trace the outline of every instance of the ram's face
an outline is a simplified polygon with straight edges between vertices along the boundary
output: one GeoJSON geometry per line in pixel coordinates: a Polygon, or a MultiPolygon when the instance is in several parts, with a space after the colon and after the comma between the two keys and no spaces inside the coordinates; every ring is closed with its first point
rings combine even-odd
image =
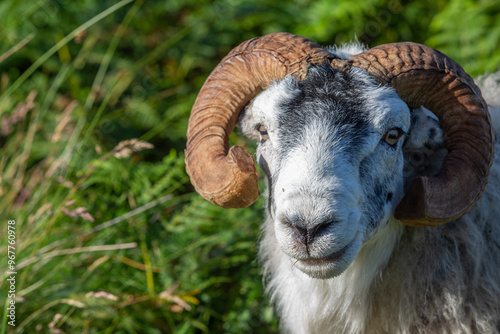
{"type": "Polygon", "coordinates": [[[241,118],[243,133],[260,141],[257,160],[269,179],[269,209],[279,246],[301,270],[314,277],[327,278],[340,274],[354,258],[364,243],[384,227],[392,213],[403,223],[412,226],[433,226],[458,219],[473,207],[484,191],[494,154],[494,135],[486,103],[473,81],[458,64],[445,55],[424,45],[409,42],[386,44],[364,51],[341,48],[339,55],[350,59],[343,59],[306,38],[286,33],[274,33],[245,41],[231,51],[207,78],[193,106],[188,124],[186,150],[186,169],[197,192],[211,202],[226,208],[242,208],[250,205],[258,198],[257,173],[252,157],[240,146],[229,147],[229,136],[234,127],[235,119],[251,99],[255,98],[241,118]],[[413,138],[438,137],[436,130],[414,135],[414,129],[422,129],[414,119],[417,111],[410,112],[403,100],[414,106],[422,105],[431,109],[444,127],[446,145],[449,149],[442,164],[422,162],[424,155],[417,151],[428,146],[413,145],[413,138]],[[439,171],[433,178],[418,177],[405,188],[408,179],[426,169],[428,165],[439,171]],[[417,164],[416,168],[404,168],[407,161],[417,164]],[[395,89],[383,88],[373,80],[384,83],[395,89]]]}
{"type": "Polygon", "coordinates": [[[364,243],[387,223],[396,205],[403,196],[405,179],[405,149],[413,123],[410,110],[392,89],[378,86],[361,70],[354,70],[350,73],[341,73],[326,67],[311,69],[306,81],[297,82],[291,77],[276,83],[257,97],[249,106],[240,119],[240,126],[245,135],[258,141],[257,161],[268,178],[268,205],[278,243],[281,249],[299,269],[312,277],[329,278],[341,274],[353,260],[364,243]]]}

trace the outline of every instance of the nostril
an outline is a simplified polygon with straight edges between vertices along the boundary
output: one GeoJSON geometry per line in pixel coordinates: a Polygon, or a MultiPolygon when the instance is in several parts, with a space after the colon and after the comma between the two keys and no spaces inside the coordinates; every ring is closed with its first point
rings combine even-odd
{"type": "Polygon", "coordinates": [[[308,230],[308,236],[309,242],[312,242],[315,237],[320,236],[328,229],[333,222],[331,221],[327,221],[329,222],[324,222],[314,226],[309,229],[308,230]]]}
{"type": "Polygon", "coordinates": [[[307,238],[308,233],[308,229],[303,227],[298,226],[289,222],[290,221],[284,221],[284,224],[290,228],[293,232],[297,238],[298,238],[305,243],[305,239],[307,238]]]}

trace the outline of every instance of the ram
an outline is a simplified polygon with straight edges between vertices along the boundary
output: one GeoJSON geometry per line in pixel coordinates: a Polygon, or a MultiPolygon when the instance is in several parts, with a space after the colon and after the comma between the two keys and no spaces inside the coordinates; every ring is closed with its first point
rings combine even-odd
{"type": "MultiPolygon", "coordinates": [[[[257,173],[253,158],[240,146],[229,147],[228,138],[238,120],[243,134],[258,141],[256,159],[267,179],[267,214],[259,253],[270,294],[280,316],[283,330],[292,333],[500,333],[500,160],[494,161],[494,128],[500,129],[500,114],[491,106],[491,115],[478,87],[459,65],[438,51],[416,43],[386,44],[365,51],[355,44],[326,50],[306,38],[284,33],[276,33],[250,40],[233,49],[212,72],[199,93],[189,120],[186,155],[187,170],[196,189],[203,197],[222,207],[235,208],[248,206],[258,198],[257,173]]],[[[498,80],[487,78],[482,81],[488,94],[498,99],[498,80]]]]}

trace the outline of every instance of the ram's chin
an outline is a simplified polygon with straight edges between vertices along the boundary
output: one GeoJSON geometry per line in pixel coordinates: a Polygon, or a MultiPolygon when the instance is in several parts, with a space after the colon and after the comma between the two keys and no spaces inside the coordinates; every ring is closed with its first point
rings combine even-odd
{"type": "Polygon", "coordinates": [[[335,252],[323,258],[312,258],[301,260],[293,260],[295,267],[312,278],[321,279],[328,279],[336,277],[343,273],[354,259],[360,249],[360,245],[355,240],[337,252],[335,252]]]}

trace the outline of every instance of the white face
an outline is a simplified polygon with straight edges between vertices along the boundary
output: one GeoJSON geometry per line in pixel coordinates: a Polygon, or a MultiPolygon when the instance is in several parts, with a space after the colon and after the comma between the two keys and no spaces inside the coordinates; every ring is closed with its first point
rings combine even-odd
{"type": "MultiPolygon", "coordinates": [[[[341,274],[354,259],[362,246],[387,223],[395,207],[403,196],[408,166],[405,170],[405,148],[413,124],[419,124],[411,114],[407,106],[392,89],[377,86],[362,70],[354,69],[351,74],[338,73],[325,67],[311,70],[306,80],[298,83],[291,77],[276,83],[258,96],[239,119],[243,134],[258,141],[257,160],[267,177],[269,194],[268,210],[273,222],[277,243],[294,265],[309,276],[317,278],[330,278],[341,274]]],[[[431,122],[438,130],[440,125],[431,122]]]]}

